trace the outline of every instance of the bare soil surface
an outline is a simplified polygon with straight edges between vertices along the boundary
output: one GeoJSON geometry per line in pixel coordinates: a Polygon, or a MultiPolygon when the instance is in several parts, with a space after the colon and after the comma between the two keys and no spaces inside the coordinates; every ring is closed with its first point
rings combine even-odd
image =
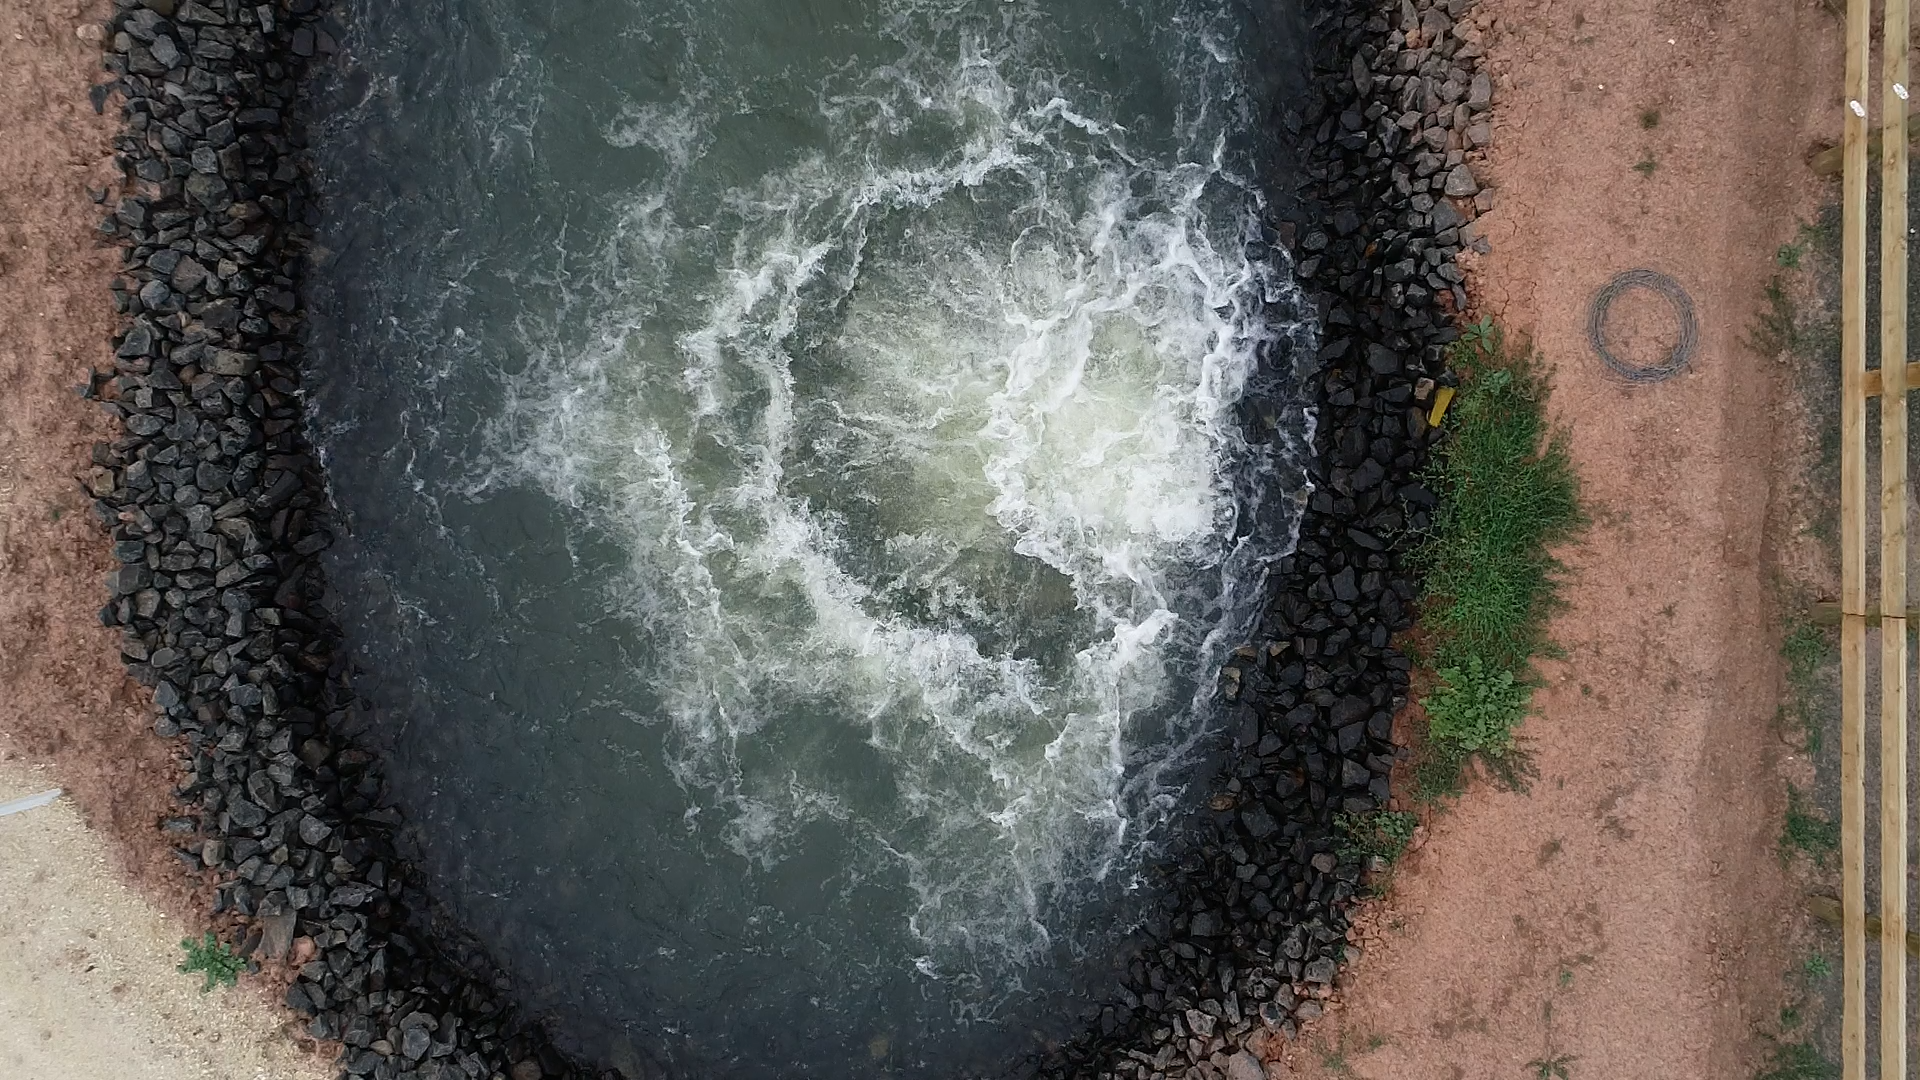
{"type": "MultiPolygon", "coordinates": [[[[115,121],[92,112],[86,92],[99,73],[99,46],[76,31],[105,17],[105,5],[73,0],[28,0],[0,12],[0,323],[0,771],[0,802],[11,796],[27,762],[49,767],[33,783],[66,788],[73,798],[56,825],[24,825],[30,814],[0,821],[0,1074],[44,1080],[115,1075],[161,1078],[264,1075],[268,1059],[239,1032],[277,1032],[280,1020],[257,995],[217,995],[182,1022],[205,1046],[185,1054],[157,1030],[178,1013],[168,986],[193,987],[172,968],[193,913],[206,911],[156,827],[169,810],[176,770],[168,747],[150,733],[147,691],[126,679],[112,635],[96,620],[110,557],[84,484],[93,441],[112,437],[106,416],[77,393],[93,369],[110,368],[113,316],[104,286],[118,265],[117,251],[95,239],[101,213],[86,192],[116,183],[110,143],[115,121]],[[44,948],[91,931],[106,937],[72,945],[91,956],[106,948],[128,972],[165,969],[165,974],[108,980],[82,961],[45,963],[44,948]]],[[[306,1075],[274,1057],[273,1076],[306,1075]]]]}
{"type": "MultiPolygon", "coordinates": [[[[0,1072],[12,1080],[199,1080],[323,1080],[334,1072],[279,1030],[284,1018],[254,994],[226,987],[202,994],[202,979],[178,972],[182,926],[135,892],[116,873],[101,834],[87,826],[69,799],[0,819],[0,1072]]],[[[52,769],[0,764],[0,801],[42,790],[52,782],[52,769]]]]}
{"type": "MultiPolygon", "coordinates": [[[[1482,783],[1431,820],[1385,901],[1368,911],[1355,935],[1364,955],[1343,980],[1342,1004],[1291,1051],[1293,1076],[1452,1080],[1549,1075],[1747,1080],[1756,1074],[1785,997],[1802,902],[1777,853],[1788,776],[1805,770],[1778,731],[1780,624],[1771,523],[1789,460],[1785,367],[1748,346],[1777,253],[1820,199],[1801,155],[1839,129],[1840,23],[1810,0],[1763,5],[1657,0],[1481,0],[1474,11],[1496,83],[1494,144],[1480,171],[1497,191],[1497,207],[1479,222],[1492,247],[1469,271],[1477,310],[1534,341],[1554,374],[1554,414],[1566,426],[1593,528],[1569,551],[1568,607],[1552,628],[1567,657],[1541,665],[1547,683],[1525,732],[1538,774],[1525,794],[1482,783]],[[1613,274],[1641,266],[1668,272],[1691,293],[1701,331],[1691,371],[1656,386],[1630,386],[1610,377],[1585,340],[1589,301],[1613,274]]],[[[1657,361],[1675,339],[1669,312],[1643,295],[1617,303],[1608,331],[1625,359],[1657,361]]]]}

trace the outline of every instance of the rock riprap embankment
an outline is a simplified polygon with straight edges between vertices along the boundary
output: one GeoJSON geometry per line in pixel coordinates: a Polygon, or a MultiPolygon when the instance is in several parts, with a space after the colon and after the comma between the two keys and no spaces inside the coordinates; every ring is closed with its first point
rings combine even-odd
{"type": "Polygon", "coordinates": [[[245,924],[244,951],[296,969],[285,999],[316,1039],[340,1042],[345,1073],[385,1080],[532,1080],[591,1076],[556,1052],[537,1028],[515,1021],[506,1006],[508,986],[478,948],[442,925],[392,850],[398,815],[387,806],[376,760],[349,740],[353,701],[317,555],[330,544],[324,478],[300,427],[301,264],[316,218],[304,169],[300,79],[305,65],[334,48],[312,0],[118,0],[104,36],[109,80],[94,90],[97,109],[119,95],[126,125],[115,146],[126,181],[100,229],[125,249],[124,273],[113,285],[113,304],[127,317],[111,373],[89,387],[124,424],[123,436],[95,447],[87,482],[121,568],[110,576],[101,621],[120,630],[128,670],[153,690],[157,734],[179,740],[185,767],[181,814],[164,824],[187,869],[215,880],[215,909],[245,924]]]}
{"type": "Polygon", "coordinates": [[[1349,953],[1348,909],[1371,869],[1343,844],[1338,819],[1387,809],[1395,755],[1393,717],[1405,703],[1411,663],[1391,642],[1411,626],[1420,585],[1407,546],[1429,523],[1436,498],[1420,479],[1440,432],[1428,427],[1429,409],[1467,300],[1457,255],[1485,244],[1472,225],[1493,199],[1474,171],[1491,136],[1492,83],[1482,67],[1470,0],[1320,0],[1310,5],[1314,88],[1306,102],[1279,102],[1274,120],[1303,145],[1302,184],[1278,233],[1294,254],[1296,272],[1321,324],[1314,485],[1296,551],[1274,568],[1275,594],[1256,643],[1240,649],[1223,677],[1231,705],[1215,794],[1163,871],[1180,901],[1146,929],[1119,1000],[1090,1016],[1093,1033],[1047,1060],[1047,1076],[1257,1078],[1263,1054],[1321,1015],[1349,953]]]}

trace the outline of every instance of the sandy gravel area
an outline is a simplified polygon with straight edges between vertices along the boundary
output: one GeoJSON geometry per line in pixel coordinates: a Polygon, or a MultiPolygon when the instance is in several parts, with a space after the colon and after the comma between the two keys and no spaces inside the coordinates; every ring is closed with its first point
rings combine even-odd
{"type": "MultiPolygon", "coordinates": [[[[279,1031],[280,1018],[262,999],[244,990],[221,988],[203,995],[199,978],[177,972],[183,928],[124,883],[102,837],[87,827],[70,799],[49,806],[0,818],[0,1074],[12,1080],[267,1080],[320,1080],[334,1073],[279,1031]]],[[[48,788],[55,772],[0,762],[0,802],[48,788]]]]}
{"type": "MultiPolygon", "coordinates": [[[[1821,194],[1800,158],[1817,137],[1838,135],[1841,24],[1817,3],[1738,4],[1715,0],[1483,0],[1475,9],[1496,83],[1495,140],[1484,174],[1497,191],[1497,208],[1481,221],[1493,248],[1470,273],[1481,311],[1535,339],[1555,374],[1554,410],[1567,427],[1594,525],[1585,543],[1570,551],[1570,607],[1553,625],[1568,658],[1547,665],[1541,716],[1527,726],[1540,775],[1527,795],[1480,786],[1433,822],[1425,844],[1405,865],[1390,903],[1372,913],[1343,1008],[1293,1054],[1295,1075],[1427,1080],[1546,1075],[1751,1080],[1783,1005],[1799,898],[1776,856],[1790,752],[1777,733],[1779,613],[1773,587],[1769,513],[1783,464],[1784,368],[1746,346],[1776,254],[1821,194]],[[1693,295],[1702,343],[1690,373],[1657,386],[1631,387],[1609,379],[1584,338],[1589,300],[1615,272],[1645,266],[1671,273],[1693,295]]],[[[1668,324],[1659,307],[1622,303],[1611,328],[1649,361],[1668,324]]]]}
{"type": "Polygon", "coordinates": [[[57,785],[73,794],[52,807],[0,819],[0,1075],[10,1080],[52,1080],[323,1077],[332,1073],[278,1034],[283,1017],[248,988],[201,997],[189,977],[174,971],[196,902],[156,827],[169,806],[174,769],[167,747],[147,731],[145,691],[125,679],[112,636],[96,621],[109,554],[84,492],[91,443],[110,434],[104,417],[76,393],[93,367],[109,367],[112,315],[105,288],[118,254],[93,238],[100,212],[86,192],[113,183],[111,117],[93,113],[86,92],[98,72],[99,49],[76,34],[77,26],[103,17],[106,5],[65,0],[25,0],[0,7],[0,325],[0,801],[57,785]]]}

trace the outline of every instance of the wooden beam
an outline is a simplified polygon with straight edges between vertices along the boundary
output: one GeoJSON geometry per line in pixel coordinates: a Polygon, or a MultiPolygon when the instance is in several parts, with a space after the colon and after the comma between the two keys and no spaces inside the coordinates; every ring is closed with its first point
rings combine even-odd
{"type": "MultiPolygon", "coordinates": [[[[1809,611],[1810,621],[1816,625],[1825,626],[1840,626],[1843,620],[1841,606],[1838,602],[1822,601],[1811,605],[1809,611]]],[[[1880,608],[1877,603],[1869,603],[1862,614],[1868,620],[1877,620],[1881,618],[1880,608]]]]}
{"type": "Polygon", "coordinates": [[[1869,99],[1871,0],[1847,0],[1843,113],[1843,143],[1841,309],[1841,556],[1842,564],[1841,713],[1841,818],[1843,943],[1842,1002],[1842,1080],[1866,1080],[1865,1057],[1866,1010],[1864,717],[1865,565],[1865,395],[1866,188],[1867,184],[1866,109],[1869,99]]]}
{"type": "MultiPolygon", "coordinates": [[[[1883,379],[1881,369],[1877,368],[1866,371],[1863,378],[1862,391],[1864,396],[1869,398],[1881,396],[1883,379]]],[[[1905,365],[1905,380],[1908,387],[1920,385],[1920,362],[1910,362],[1905,365]]]]}
{"type": "MultiPolygon", "coordinates": [[[[1806,160],[1815,176],[1822,177],[1841,175],[1843,170],[1844,146],[1834,146],[1819,151],[1806,160]]],[[[1881,159],[1883,142],[1881,133],[1875,130],[1868,137],[1868,154],[1870,160],[1876,161],[1881,159]]],[[[1920,137],[1920,114],[1908,118],[1906,124],[1908,142],[1920,137]]]]}
{"type": "MultiPolygon", "coordinates": [[[[1823,922],[1837,929],[1843,926],[1842,908],[1838,899],[1826,896],[1812,895],[1807,898],[1807,905],[1810,913],[1823,922]]],[[[1866,934],[1871,937],[1881,937],[1883,929],[1880,918],[1877,914],[1867,913],[1863,921],[1866,934]]],[[[1904,937],[1907,954],[1920,959],[1920,934],[1909,930],[1904,937]]]]}
{"type": "Polygon", "coordinates": [[[1883,381],[1880,403],[1881,658],[1880,663],[1880,857],[1881,861],[1880,1076],[1907,1077],[1907,847],[1907,599],[1908,434],[1907,427],[1908,139],[1906,135],[1910,0],[1884,0],[1882,33],[1881,126],[1882,143],[1880,255],[1883,281],[1898,285],[1880,289],[1881,372],[1883,381]]]}

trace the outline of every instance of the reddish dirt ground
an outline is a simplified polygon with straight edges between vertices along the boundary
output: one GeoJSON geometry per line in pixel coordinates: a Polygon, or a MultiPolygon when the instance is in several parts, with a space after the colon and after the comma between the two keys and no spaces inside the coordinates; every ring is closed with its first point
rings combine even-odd
{"type": "Polygon", "coordinates": [[[154,828],[168,808],[173,767],[167,747],[147,731],[145,691],[124,677],[113,636],[96,621],[110,559],[83,483],[92,443],[111,436],[106,416],[76,393],[92,369],[110,369],[113,314],[103,287],[119,265],[116,250],[94,239],[102,212],[86,194],[118,179],[111,158],[112,115],[98,117],[88,105],[86,89],[98,72],[98,46],[76,37],[76,26],[97,13],[92,4],[58,1],[0,8],[0,114],[10,118],[0,148],[0,324],[0,516],[0,753],[51,764],[91,824],[107,833],[122,865],[145,885],[178,892],[181,875],[154,828]]]}
{"type": "MultiPolygon", "coordinates": [[[[1751,1078],[1782,1003],[1799,896],[1775,855],[1791,753],[1775,732],[1780,680],[1770,514],[1786,459],[1778,420],[1787,408],[1782,368],[1746,345],[1775,257],[1822,194],[1801,155],[1839,129],[1841,24],[1815,2],[1757,5],[1659,0],[1482,0],[1469,19],[1481,27],[1496,84],[1494,144],[1481,170],[1497,191],[1497,207],[1479,223],[1493,248],[1469,272],[1478,310],[1535,341],[1554,375],[1553,412],[1566,427],[1593,524],[1584,541],[1566,552],[1569,606],[1552,628],[1567,657],[1541,666],[1548,684],[1525,731],[1540,775],[1524,795],[1481,784],[1433,819],[1391,892],[1362,922],[1363,958],[1345,978],[1344,1005],[1294,1046],[1293,1076],[1450,1080],[1531,1076],[1557,1060],[1575,1077],[1751,1078]],[[1609,378],[1585,340],[1589,300],[1614,273],[1639,266],[1671,273],[1693,295],[1701,347],[1690,372],[1656,386],[1628,386],[1609,378]]],[[[1621,302],[1609,327],[1628,355],[1647,363],[1673,331],[1658,303],[1621,302]]]]}

